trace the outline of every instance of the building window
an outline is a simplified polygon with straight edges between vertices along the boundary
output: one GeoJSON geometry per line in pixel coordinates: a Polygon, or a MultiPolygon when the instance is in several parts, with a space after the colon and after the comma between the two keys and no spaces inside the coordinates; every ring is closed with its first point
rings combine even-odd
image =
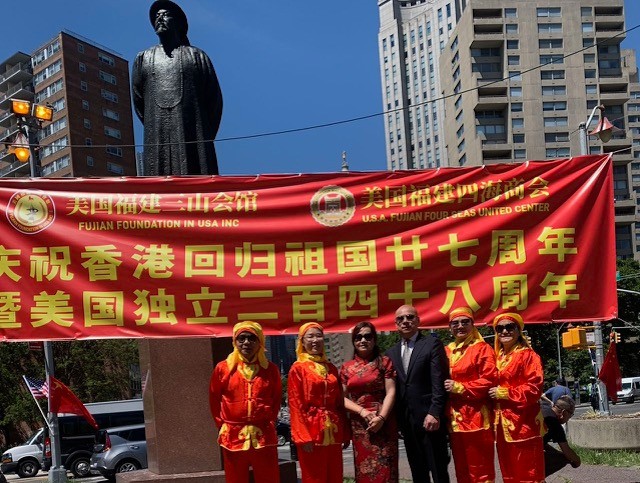
{"type": "Polygon", "coordinates": [[[541,8],[537,8],[537,17],[541,18],[552,17],[561,17],[561,8],[559,7],[545,7],[541,8]]]}
{"type": "Polygon", "coordinates": [[[522,80],[521,73],[520,71],[509,71],[508,74],[509,79],[513,81],[517,82],[522,80]]]}
{"type": "Polygon", "coordinates": [[[124,174],[124,170],[122,166],[119,164],[114,163],[110,162],[107,162],[107,171],[111,172],[112,173],[121,175],[124,174]]]}
{"type": "Polygon", "coordinates": [[[65,98],[61,98],[53,102],[52,105],[53,108],[56,113],[60,112],[65,109],[65,98]]]}
{"type": "Polygon", "coordinates": [[[563,64],[564,60],[563,55],[559,54],[554,54],[552,55],[540,55],[540,64],[563,64]]]}
{"type": "Polygon", "coordinates": [[[513,104],[512,102],[510,108],[511,112],[522,112],[523,110],[523,103],[519,102],[514,102],[513,104]]]}
{"type": "Polygon", "coordinates": [[[110,66],[115,66],[115,62],[113,58],[101,52],[98,52],[98,57],[100,61],[110,66]]]}
{"type": "Polygon", "coordinates": [[[508,18],[517,18],[517,9],[515,8],[505,8],[504,11],[505,17],[508,18]]]}
{"type": "Polygon", "coordinates": [[[86,71],[86,66],[83,62],[79,62],[79,71],[85,73],[86,71]]]}
{"type": "Polygon", "coordinates": [[[593,46],[595,44],[595,40],[592,38],[583,38],[583,47],[586,48],[593,46]]]}
{"type": "Polygon", "coordinates": [[[508,65],[519,65],[520,63],[520,59],[519,55],[509,55],[508,58],[508,65]]]}
{"type": "Polygon", "coordinates": [[[516,24],[506,24],[505,29],[506,33],[509,34],[514,34],[518,32],[518,25],[516,24]]]}
{"type": "Polygon", "coordinates": [[[510,50],[515,50],[519,49],[519,40],[507,40],[506,44],[506,48],[510,50]]]}
{"type": "Polygon", "coordinates": [[[587,95],[593,95],[597,94],[597,85],[586,85],[585,87],[585,91],[587,95]]]}
{"type": "Polygon", "coordinates": [[[85,145],[90,146],[92,145],[92,138],[87,137],[86,139],[85,137],[85,145]]]}
{"type": "Polygon", "coordinates": [[[115,156],[122,157],[122,148],[119,147],[109,146],[105,148],[107,153],[115,156]]]}
{"type": "Polygon", "coordinates": [[[34,76],[34,86],[39,84],[48,78],[59,72],[62,68],[62,60],[60,59],[58,60],[41,71],[34,76]]]}
{"type": "Polygon", "coordinates": [[[83,123],[85,128],[90,129],[91,127],[91,121],[89,119],[85,118],[84,117],[83,123]]]}
{"type": "Polygon", "coordinates": [[[85,110],[89,110],[89,101],[85,100],[82,100],[82,109],[85,110]]]}
{"type": "Polygon", "coordinates": [[[514,149],[513,153],[514,157],[514,159],[526,159],[526,149],[514,149]]]}
{"type": "Polygon", "coordinates": [[[569,142],[569,136],[568,132],[557,132],[555,133],[545,133],[545,143],[569,142]]]}
{"type": "Polygon", "coordinates": [[[513,134],[513,143],[516,144],[521,144],[525,142],[525,134],[513,134]]]}
{"type": "Polygon", "coordinates": [[[592,54],[583,54],[583,58],[585,63],[594,63],[595,61],[595,54],[591,53],[592,54]]]}
{"type": "Polygon", "coordinates": [[[547,148],[545,154],[547,158],[558,158],[569,157],[570,155],[570,148],[566,147],[561,147],[563,148],[547,148]]]}
{"type": "Polygon", "coordinates": [[[593,24],[594,23],[588,22],[583,22],[582,25],[582,32],[585,33],[590,33],[594,31],[593,24]]]}
{"type": "Polygon", "coordinates": [[[592,16],[592,7],[581,7],[581,16],[584,17],[588,17],[592,16]]]}
{"type": "Polygon", "coordinates": [[[546,24],[538,24],[538,33],[541,34],[548,34],[561,33],[562,31],[562,24],[558,23],[548,23],[546,24]]]}
{"type": "Polygon", "coordinates": [[[547,127],[564,127],[568,126],[568,118],[566,117],[545,117],[544,120],[544,126],[547,127]]]}
{"type": "Polygon", "coordinates": [[[541,74],[541,80],[560,80],[565,78],[565,71],[563,70],[542,70],[540,76],[541,74]]]}
{"type": "Polygon", "coordinates": [[[510,87],[510,96],[513,97],[522,97],[522,88],[520,87],[510,87]]]}
{"type": "Polygon", "coordinates": [[[116,103],[118,102],[118,98],[117,94],[114,93],[104,89],[101,89],[101,97],[105,99],[116,103]]]}
{"type": "Polygon", "coordinates": [[[113,110],[106,108],[102,108],[103,116],[116,121],[119,121],[119,113],[113,110]]]}
{"type": "Polygon", "coordinates": [[[113,75],[100,70],[99,73],[99,78],[104,81],[109,83],[115,85],[117,84],[116,77],[113,75]]]}
{"type": "Polygon", "coordinates": [[[563,111],[567,109],[567,102],[565,101],[558,101],[554,102],[544,102],[543,105],[543,111],[563,111]]]}
{"type": "Polygon", "coordinates": [[[82,43],[78,43],[77,46],[77,48],[78,52],[83,53],[84,53],[85,49],[84,50],[84,45],[82,43]]]}
{"type": "Polygon", "coordinates": [[[563,46],[563,39],[540,39],[539,42],[539,48],[542,49],[555,49],[562,48],[563,46]]]}
{"type": "Polygon", "coordinates": [[[457,130],[456,134],[458,139],[463,136],[464,132],[464,125],[463,125],[457,130]]]}
{"type": "Polygon", "coordinates": [[[63,79],[60,79],[50,84],[35,94],[35,102],[40,103],[63,89],[63,79]]]}
{"type": "Polygon", "coordinates": [[[512,121],[512,128],[515,129],[520,129],[524,128],[524,119],[518,118],[513,118],[512,121]]]}
{"type": "Polygon", "coordinates": [[[94,158],[91,156],[87,156],[86,160],[87,166],[92,167],[94,166],[94,158]]]}
{"type": "Polygon", "coordinates": [[[596,70],[594,69],[585,69],[584,73],[585,77],[585,79],[592,79],[596,78],[596,70]]]}
{"type": "Polygon", "coordinates": [[[82,81],[81,80],[80,85],[81,90],[86,92],[88,90],[88,86],[86,81],[82,81]]]}
{"type": "Polygon", "coordinates": [[[566,95],[566,86],[542,86],[542,95],[545,96],[566,95]]]}
{"type": "Polygon", "coordinates": [[[106,126],[104,128],[104,133],[108,136],[118,139],[121,139],[121,131],[117,129],[106,126]]]}
{"type": "Polygon", "coordinates": [[[42,141],[43,139],[56,133],[62,129],[66,128],[67,125],[66,116],[59,119],[48,124],[48,125],[37,132],[37,137],[39,141],[42,141]]]}

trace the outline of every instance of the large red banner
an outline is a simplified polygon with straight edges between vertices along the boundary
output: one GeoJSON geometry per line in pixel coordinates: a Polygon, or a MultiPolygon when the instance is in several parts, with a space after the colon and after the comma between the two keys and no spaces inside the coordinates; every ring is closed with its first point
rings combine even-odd
{"type": "Polygon", "coordinates": [[[228,336],[237,320],[258,320],[269,334],[295,333],[303,322],[318,321],[329,331],[345,331],[363,319],[373,320],[380,330],[394,330],[394,311],[402,304],[415,304],[425,327],[446,326],[448,311],[463,304],[474,309],[478,320],[488,322],[501,311],[519,311],[527,322],[606,320],[616,316],[614,213],[611,156],[585,156],[562,160],[423,171],[208,177],[0,180],[0,313],[0,339],[29,340],[120,337],[228,336]]]}

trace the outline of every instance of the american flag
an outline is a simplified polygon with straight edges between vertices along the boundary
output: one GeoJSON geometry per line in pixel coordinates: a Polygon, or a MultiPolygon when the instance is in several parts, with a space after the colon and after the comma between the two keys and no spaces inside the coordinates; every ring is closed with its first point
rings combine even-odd
{"type": "Polygon", "coordinates": [[[28,388],[32,394],[34,398],[38,399],[47,398],[49,395],[49,391],[47,382],[41,380],[23,376],[25,382],[28,388]]]}

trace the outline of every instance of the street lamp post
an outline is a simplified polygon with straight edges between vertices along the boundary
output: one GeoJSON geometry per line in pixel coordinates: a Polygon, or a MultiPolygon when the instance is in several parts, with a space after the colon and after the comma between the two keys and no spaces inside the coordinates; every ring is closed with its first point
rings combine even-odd
{"type": "MultiPolygon", "coordinates": [[[[53,107],[32,104],[27,100],[11,99],[11,111],[17,117],[19,132],[13,144],[13,151],[20,162],[29,162],[31,178],[39,177],[38,161],[31,142],[30,129],[32,124],[36,129],[40,129],[44,121],[52,121],[53,107]]],[[[66,469],[62,466],[61,458],[59,430],[57,414],[51,411],[51,398],[49,397],[48,425],[50,433],[52,465],[48,472],[48,483],[67,483],[66,469]]],[[[51,379],[54,375],[53,347],[51,341],[44,341],[44,347],[45,367],[47,382],[50,392],[52,387],[51,379]]]]}
{"type": "Polygon", "coordinates": [[[560,379],[564,379],[563,376],[562,365],[561,354],[560,333],[566,324],[567,323],[563,323],[560,327],[556,329],[557,348],[558,362],[558,376],[560,379]]]}
{"type": "MultiPolygon", "coordinates": [[[[601,110],[600,119],[596,128],[588,135],[595,135],[599,137],[602,142],[608,142],[611,138],[613,129],[613,125],[604,116],[604,105],[596,105],[593,109],[586,123],[580,123],[579,127],[580,141],[580,151],[581,155],[590,155],[587,130],[597,110],[601,110]]],[[[604,360],[603,339],[601,322],[594,322],[594,340],[596,356],[596,377],[598,376],[604,360]]],[[[599,400],[599,408],[602,413],[609,414],[609,407],[606,386],[597,378],[600,397],[599,400]]]]}

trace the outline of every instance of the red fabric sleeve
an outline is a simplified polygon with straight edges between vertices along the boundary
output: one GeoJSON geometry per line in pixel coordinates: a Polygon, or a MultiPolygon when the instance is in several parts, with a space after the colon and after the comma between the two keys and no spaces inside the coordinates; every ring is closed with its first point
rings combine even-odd
{"type": "Polygon", "coordinates": [[[466,350],[472,350],[476,351],[476,357],[471,359],[475,367],[468,370],[476,369],[479,378],[470,381],[460,382],[463,386],[465,390],[460,396],[466,399],[472,399],[476,400],[488,397],[488,390],[497,385],[498,375],[496,364],[496,359],[494,350],[487,343],[479,343],[466,350]]]}
{"type": "Polygon", "coordinates": [[[515,362],[523,367],[523,383],[508,387],[509,395],[509,399],[519,404],[527,406],[528,405],[537,404],[542,394],[543,384],[544,380],[542,364],[539,355],[529,348],[520,352],[520,359],[515,362]]]}
{"type": "Polygon", "coordinates": [[[210,410],[213,418],[219,430],[223,423],[220,417],[221,409],[221,397],[222,391],[223,371],[227,368],[222,366],[223,363],[226,364],[224,361],[215,367],[210,380],[209,395],[210,410]]]}
{"type": "Polygon", "coordinates": [[[304,392],[304,385],[305,369],[302,363],[294,363],[289,371],[288,382],[289,409],[290,413],[290,422],[292,439],[297,443],[301,444],[313,441],[312,437],[308,430],[307,423],[305,416],[306,395],[304,392]]]}

